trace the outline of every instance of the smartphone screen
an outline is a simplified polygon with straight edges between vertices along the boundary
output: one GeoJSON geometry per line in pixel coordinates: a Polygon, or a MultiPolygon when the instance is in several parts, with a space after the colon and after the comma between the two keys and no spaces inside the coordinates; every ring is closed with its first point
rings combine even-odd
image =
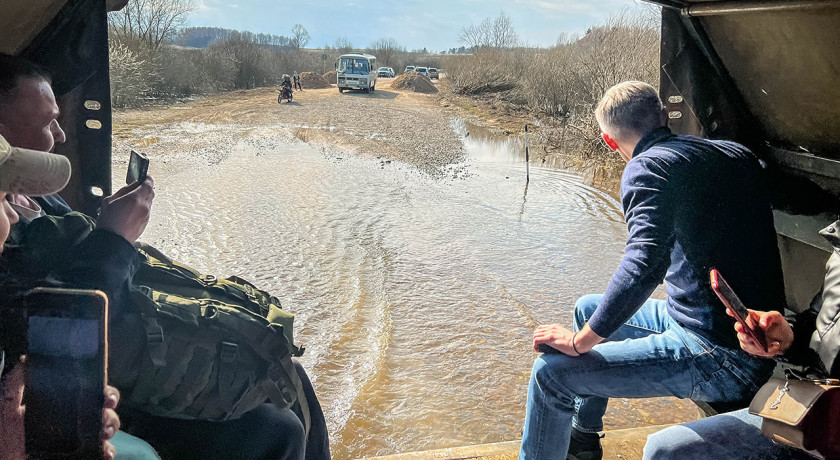
{"type": "Polygon", "coordinates": [[[126,177],[126,183],[129,184],[140,181],[141,182],[145,180],[148,172],[149,160],[147,156],[134,150],[131,150],[129,164],[126,177]]]}
{"type": "Polygon", "coordinates": [[[49,288],[39,288],[26,296],[27,322],[26,380],[24,394],[26,409],[24,417],[26,448],[29,458],[102,458],[101,428],[106,377],[107,339],[107,298],[102,292],[49,288]]]}
{"type": "Polygon", "coordinates": [[[725,307],[733,313],[737,321],[743,326],[745,333],[753,339],[767,352],[768,347],[764,331],[759,327],[753,327],[748,310],[737,296],[734,291],[725,280],[718,270],[712,269],[710,273],[711,284],[712,288],[725,307]]]}

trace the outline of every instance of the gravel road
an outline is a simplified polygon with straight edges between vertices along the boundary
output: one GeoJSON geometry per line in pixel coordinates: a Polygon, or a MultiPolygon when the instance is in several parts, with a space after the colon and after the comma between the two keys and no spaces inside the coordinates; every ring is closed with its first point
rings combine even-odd
{"type": "Polygon", "coordinates": [[[429,174],[451,174],[453,169],[447,167],[464,159],[463,142],[451,127],[452,112],[441,104],[437,96],[390,89],[391,78],[378,80],[376,91],[369,94],[353,91],[340,94],[336,88],[296,91],[293,102],[278,104],[276,88],[262,88],[227,93],[169,106],[116,112],[114,116],[114,158],[116,163],[122,163],[128,148],[141,148],[151,155],[175,167],[187,166],[184,162],[204,161],[210,163],[221,161],[229,151],[224,146],[234,143],[245,134],[249,137],[269,135],[296,138],[336,155],[350,153],[380,157],[384,160],[398,160],[412,165],[429,174]]]}

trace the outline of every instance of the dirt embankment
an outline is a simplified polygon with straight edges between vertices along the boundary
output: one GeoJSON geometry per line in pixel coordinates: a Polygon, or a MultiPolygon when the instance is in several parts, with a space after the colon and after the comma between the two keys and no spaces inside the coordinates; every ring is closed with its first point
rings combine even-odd
{"type": "Polygon", "coordinates": [[[330,88],[330,82],[324,78],[320,75],[313,72],[302,72],[300,75],[300,80],[302,88],[317,89],[330,88]]]}
{"type": "Polygon", "coordinates": [[[359,91],[346,91],[341,95],[335,86],[323,89],[310,89],[304,81],[302,91],[296,91],[293,102],[277,104],[277,88],[263,88],[231,92],[171,106],[114,112],[115,152],[131,146],[147,149],[150,154],[180,162],[193,156],[210,162],[221,161],[230,151],[224,147],[245,131],[262,133],[269,132],[292,139],[296,138],[338,155],[350,152],[406,162],[432,174],[452,174],[450,165],[459,163],[464,159],[463,142],[451,127],[451,117],[456,113],[442,106],[436,96],[391,89],[392,79],[379,79],[375,91],[369,94],[359,91]],[[205,139],[214,139],[206,146],[205,139]]]}
{"type": "Polygon", "coordinates": [[[391,87],[395,89],[404,90],[428,94],[439,93],[438,89],[431,83],[430,79],[418,72],[410,71],[399,76],[392,82],[391,87]]]}

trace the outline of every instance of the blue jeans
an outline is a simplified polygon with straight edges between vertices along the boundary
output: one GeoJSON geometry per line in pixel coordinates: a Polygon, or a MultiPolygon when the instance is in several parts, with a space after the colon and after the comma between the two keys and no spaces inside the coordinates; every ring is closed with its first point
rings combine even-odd
{"type": "MultiPolygon", "coordinates": [[[[530,381],[520,459],[565,459],[572,426],[583,432],[597,432],[603,429],[602,419],[610,397],[627,398],[641,398],[669,396],[707,401],[736,401],[751,397],[769,376],[774,366],[774,361],[752,356],[741,350],[717,345],[684,328],[667,314],[665,301],[650,299],[633,316],[604,342],[595,346],[589,353],[576,357],[555,353],[543,354],[536,359],[530,381]]],[[[575,308],[575,330],[579,330],[597,308],[602,295],[588,295],[579,299],[575,308]]]]}
{"type": "Polygon", "coordinates": [[[765,460],[814,459],[805,453],[774,443],[761,433],[761,417],[749,414],[747,408],[739,411],[721,414],[680,425],[671,426],[648,437],[643,456],[644,460],[685,459],[690,460],[694,459],[765,460]]]}

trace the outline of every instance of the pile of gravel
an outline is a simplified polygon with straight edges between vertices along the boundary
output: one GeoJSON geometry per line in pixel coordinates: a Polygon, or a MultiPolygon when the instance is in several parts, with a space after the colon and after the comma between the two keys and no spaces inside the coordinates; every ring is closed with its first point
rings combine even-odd
{"type": "Polygon", "coordinates": [[[323,75],[323,78],[327,81],[332,84],[337,84],[337,75],[336,71],[333,70],[328,72],[323,75]]]}
{"type": "Polygon", "coordinates": [[[438,89],[431,83],[430,79],[418,72],[410,71],[401,75],[394,80],[391,85],[391,89],[404,90],[429,94],[438,93],[438,89]]]}
{"type": "Polygon", "coordinates": [[[313,72],[303,72],[300,74],[300,78],[301,86],[305,89],[313,89],[328,88],[331,86],[328,80],[325,79],[321,76],[313,72]]]}

